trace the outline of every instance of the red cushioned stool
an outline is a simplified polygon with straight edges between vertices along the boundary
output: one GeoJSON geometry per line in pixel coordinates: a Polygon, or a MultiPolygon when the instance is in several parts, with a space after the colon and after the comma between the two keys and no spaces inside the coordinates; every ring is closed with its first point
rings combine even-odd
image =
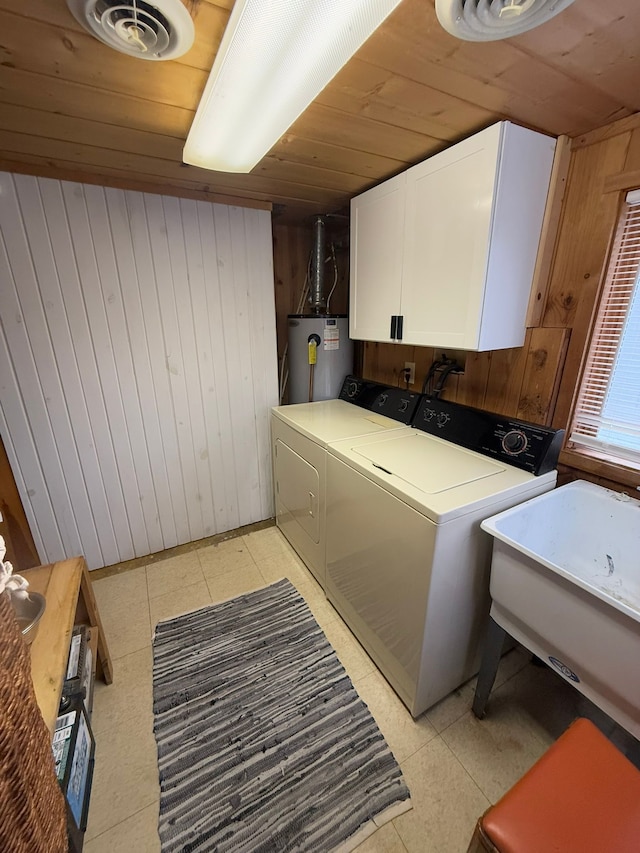
{"type": "Polygon", "coordinates": [[[542,757],[478,822],[468,853],[487,851],[494,853],[640,853],[640,773],[587,719],[578,719],[542,757]]]}

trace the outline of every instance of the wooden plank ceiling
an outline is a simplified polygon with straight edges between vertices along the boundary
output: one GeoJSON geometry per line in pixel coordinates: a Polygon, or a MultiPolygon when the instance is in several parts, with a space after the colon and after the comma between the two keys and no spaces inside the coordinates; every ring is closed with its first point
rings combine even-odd
{"type": "Polygon", "coordinates": [[[0,0],[0,168],[173,193],[244,198],[272,204],[283,222],[300,221],[313,213],[341,210],[352,196],[503,117],[552,134],[579,135],[640,110],[640,4],[635,0],[579,0],[553,20],[521,37],[490,43],[466,43],[449,36],[437,23],[433,0],[405,0],[248,176],[206,171],[181,163],[183,145],[234,0],[184,0],[195,22],[196,40],[191,50],[177,61],[145,62],[114,51],[86,33],[69,13],[65,0],[0,0]]]}

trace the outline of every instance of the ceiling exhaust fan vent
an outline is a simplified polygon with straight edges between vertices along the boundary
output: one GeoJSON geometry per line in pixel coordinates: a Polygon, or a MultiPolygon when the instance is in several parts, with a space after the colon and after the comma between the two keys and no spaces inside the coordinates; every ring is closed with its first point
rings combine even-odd
{"type": "Polygon", "coordinates": [[[148,60],[165,60],[177,58],[189,50],[194,41],[194,28],[192,19],[181,0],[154,0],[153,4],[139,0],[66,0],[75,19],[94,36],[112,48],[135,57],[148,60]]]}
{"type": "Polygon", "coordinates": [[[570,5],[575,0],[436,0],[436,11],[439,22],[449,33],[463,40],[472,41],[489,41],[507,38],[517,35],[546,22],[570,5]]]}

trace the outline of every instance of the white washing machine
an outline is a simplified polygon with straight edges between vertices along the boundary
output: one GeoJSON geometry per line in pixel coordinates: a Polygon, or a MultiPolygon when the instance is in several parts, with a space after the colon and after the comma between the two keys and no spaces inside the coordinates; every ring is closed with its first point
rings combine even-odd
{"type": "Polygon", "coordinates": [[[413,715],[418,716],[477,672],[488,613],[491,537],[479,529],[482,519],[555,487],[555,466],[563,433],[499,417],[470,408],[423,397],[413,422],[416,429],[337,442],[329,446],[327,460],[326,534],[326,595],[413,715]]]}
{"type": "Polygon", "coordinates": [[[327,445],[331,442],[353,437],[386,434],[390,431],[406,431],[420,399],[419,394],[349,376],[344,380],[340,399],[273,407],[271,421],[271,431],[276,513],[276,524],[323,587],[325,587],[325,510],[327,445]]]}

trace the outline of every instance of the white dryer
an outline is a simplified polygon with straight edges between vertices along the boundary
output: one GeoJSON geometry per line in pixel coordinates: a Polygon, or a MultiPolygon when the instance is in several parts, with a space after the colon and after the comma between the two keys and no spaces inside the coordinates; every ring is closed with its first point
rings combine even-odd
{"type": "Polygon", "coordinates": [[[274,407],[271,419],[271,431],[276,513],[276,524],[323,587],[325,583],[325,536],[326,448],[330,442],[356,437],[387,434],[391,431],[408,431],[408,424],[413,416],[420,398],[419,394],[348,376],[344,381],[339,399],[274,407]]]}
{"type": "Polygon", "coordinates": [[[553,488],[556,480],[555,466],[562,433],[427,397],[422,398],[413,422],[416,429],[337,442],[328,448],[326,515],[326,595],[415,717],[477,673],[488,612],[491,539],[479,527],[485,517],[553,488]]]}

